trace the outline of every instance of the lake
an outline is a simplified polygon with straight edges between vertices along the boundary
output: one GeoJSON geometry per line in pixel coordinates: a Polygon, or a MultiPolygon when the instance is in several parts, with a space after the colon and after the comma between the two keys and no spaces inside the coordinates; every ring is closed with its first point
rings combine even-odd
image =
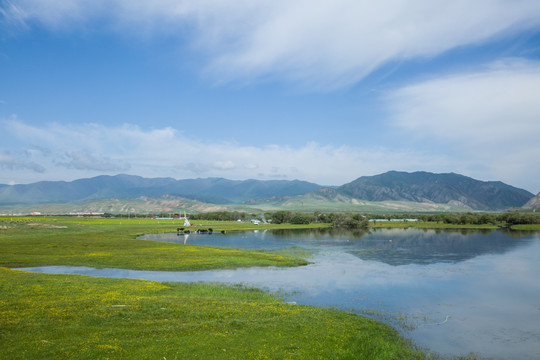
{"type": "Polygon", "coordinates": [[[393,325],[421,346],[444,355],[465,355],[471,353],[497,359],[540,359],[540,234],[528,232],[474,231],[444,231],[411,229],[379,229],[368,232],[341,232],[328,229],[316,230],[302,230],[258,231],[221,234],[157,234],[145,235],[143,239],[200,245],[266,250],[306,250],[312,253],[311,265],[294,268],[254,268],[197,272],[162,272],[113,269],[95,269],[83,267],[63,267],[28,268],[24,270],[54,273],[70,273],[121,278],[132,278],[164,281],[241,283],[281,293],[287,302],[339,308],[375,318],[393,325]]]}

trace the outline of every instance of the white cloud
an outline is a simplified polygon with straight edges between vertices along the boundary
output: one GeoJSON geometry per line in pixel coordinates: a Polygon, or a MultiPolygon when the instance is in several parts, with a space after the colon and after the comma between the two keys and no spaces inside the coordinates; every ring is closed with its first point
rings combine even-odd
{"type": "Polygon", "coordinates": [[[232,170],[236,168],[236,166],[234,162],[229,160],[224,160],[226,161],[220,161],[214,162],[213,167],[218,170],[224,170],[222,171],[232,170]]]}
{"type": "MultiPolygon", "coordinates": [[[[270,179],[277,178],[306,180],[329,185],[340,185],[363,175],[371,175],[393,169],[414,171],[419,168],[436,171],[446,171],[449,160],[439,156],[384,149],[368,149],[346,146],[337,147],[311,143],[296,147],[271,145],[252,146],[223,142],[207,142],[192,138],[173,128],[152,129],[146,130],[134,125],[127,124],[115,127],[93,124],[71,125],[48,124],[36,126],[29,125],[17,120],[9,120],[4,127],[8,135],[18,140],[21,148],[37,147],[49,149],[50,153],[36,152],[35,158],[49,172],[38,180],[51,179],[51,174],[63,180],[95,175],[104,172],[122,172],[128,170],[135,174],[149,177],[168,176],[179,178],[206,177],[226,177],[232,179],[244,179],[253,178],[270,179]]],[[[9,177],[14,178],[14,167],[9,177]]]]}
{"type": "Polygon", "coordinates": [[[84,27],[97,18],[108,20],[104,23],[116,31],[147,36],[159,32],[165,32],[189,39],[194,46],[205,51],[209,56],[207,69],[214,78],[223,81],[249,81],[270,76],[324,89],[338,88],[356,83],[375,69],[391,61],[435,56],[456,47],[478,43],[506,33],[540,26],[540,2],[536,0],[449,1],[437,0],[383,0],[379,1],[337,0],[308,1],[272,0],[249,1],[245,0],[187,0],[183,1],[163,0],[146,1],[138,0],[96,0],[92,1],[72,0],[43,1],[39,0],[14,0],[6,2],[3,12],[6,18],[29,23],[37,20],[52,28],[84,27]]]}
{"type": "MultiPolygon", "coordinates": [[[[533,192],[538,191],[537,180],[540,176],[537,164],[540,157],[539,147],[527,133],[539,134],[538,127],[523,129],[523,137],[532,140],[528,142],[513,141],[491,144],[489,138],[476,139],[458,127],[453,127],[452,114],[444,113],[446,118],[438,121],[441,127],[447,127],[446,132],[436,133],[437,129],[428,118],[423,122],[418,121],[415,126],[407,128],[405,136],[411,136],[415,133],[438,142],[448,142],[459,141],[460,145],[452,148],[448,154],[433,152],[426,153],[412,150],[381,148],[363,148],[359,146],[336,146],[324,145],[313,142],[298,146],[284,146],[272,145],[250,146],[235,143],[207,141],[193,138],[179,130],[169,127],[158,129],[143,129],[135,125],[110,126],[93,124],[70,125],[48,124],[36,126],[25,124],[18,120],[9,120],[5,134],[18,141],[21,147],[20,154],[27,149],[43,148],[48,150],[31,152],[32,159],[24,163],[15,161],[6,155],[0,158],[0,165],[4,170],[0,179],[0,183],[17,179],[24,183],[24,176],[33,182],[41,180],[69,180],[106,173],[129,172],[140,176],[185,178],[204,177],[225,177],[231,179],[297,179],[310,181],[325,185],[340,185],[364,175],[372,175],[392,170],[414,171],[421,170],[436,172],[457,172],[483,180],[502,180],[512,185],[524,187],[533,192]],[[34,166],[32,173],[28,173],[30,165],[34,166]],[[36,174],[39,169],[46,173],[36,174]]],[[[475,122],[476,117],[471,117],[466,125],[469,132],[482,134],[483,130],[475,122]]],[[[403,95],[408,92],[404,89],[394,99],[418,104],[422,102],[422,97],[409,98],[403,95]]],[[[425,112],[434,112],[429,106],[437,107],[437,102],[430,98],[425,103],[425,112]]],[[[396,121],[405,120],[407,112],[402,108],[403,113],[396,113],[396,121]]],[[[424,118],[417,105],[414,110],[419,118],[424,118]]]]}
{"type": "Polygon", "coordinates": [[[489,177],[526,187],[532,191],[538,191],[540,175],[540,142],[538,138],[540,131],[540,62],[530,62],[514,59],[497,62],[484,69],[475,72],[463,73],[423,82],[396,90],[387,97],[393,108],[393,118],[396,124],[412,136],[416,136],[421,141],[446,144],[456,158],[461,158],[463,164],[469,164],[470,168],[482,168],[483,177],[489,177]]]}

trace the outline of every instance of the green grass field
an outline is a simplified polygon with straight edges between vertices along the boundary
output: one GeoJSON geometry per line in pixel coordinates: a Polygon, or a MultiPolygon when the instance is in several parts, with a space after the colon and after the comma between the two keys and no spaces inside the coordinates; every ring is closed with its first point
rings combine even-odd
{"type": "Polygon", "coordinates": [[[276,359],[423,359],[425,355],[417,351],[390,327],[366,318],[334,310],[286,304],[260,290],[214,285],[151,282],[147,281],[94,278],[72,275],[49,275],[28,273],[0,268],[0,358],[5,359],[276,359]]]}
{"type": "MultiPolygon", "coordinates": [[[[479,230],[496,230],[500,229],[497,225],[489,224],[449,224],[441,222],[427,221],[381,221],[377,222],[370,222],[370,228],[408,228],[410,227],[426,229],[446,229],[479,230]]],[[[521,231],[540,231],[540,224],[530,224],[528,225],[512,225],[512,230],[521,231]]]]}
{"type": "MultiPolygon", "coordinates": [[[[295,266],[308,264],[305,259],[270,252],[206,247],[142,240],[136,240],[137,236],[147,233],[166,232],[175,232],[181,222],[176,220],[74,218],[5,218],[0,221],[0,266],[15,267],[50,265],[67,265],[152,270],[198,270],[232,268],[251,266],[295,266]]],[[[258,228],[250,223],[197,221],[191,229],[214,227],[215,230],[248,229],[258,228]]],[[[271,225],[272,228],[284,228],[286,225],[271,225]]]]}
{"type": "Polygon", "coordinates": [[[476,225],[478,224],[449,224],[441,222],[437,222],[417,221],[379,221],[377,222],[370,222],[370,227],[375,228],[408,228],[410,227],[426,229],[454,229],[489,230],[495,230],[499,228],[496,225],[488,224],[476,225]]]}
{"type": "Polygon", "coordinates": [[[252,205],[253,211],[257,210],[262,211],[276,211],[283,210],[305,212],[321,211],[324,212],[350,212],[379,213],[384,214],[395,213],[450,212],[462,213],[470,210],[464,207],[450,205],[446,204],[422,203],[406,201],[374,201],[358,200],[345,197],[340,201],[331,201],[311,195],[307,195],[292,198],[286,201],[261,201],[252,205]]]}
{"type": "MultiPolygon", "coordinates": [[[[279,253],[190,246],[135,239],[137,235],[150,232],[174,232],[181,222],[177,220],[126,219],[75,218],[32,218],[0,218],[0,267],[0,303],[0,359],[312,359],[433,359],[438,357],[418,350],[391,327],[361,316],[337,310],[287,304],[262,290],[214,284],[163,283],[139,280],[96,278],[74,275],[58,275],[30,273],[7,268],[41,265],[78,265],[158,270],[182,270],[228,268],[247,266],[294,266],[306,264],[305,259],[279,253]]],[[[222,230],[262,228],[251,224],[195,221],[197,227],[222,230]]],[[[264,225],[273,228],[291,228],[290,225],[264,225]]]]}

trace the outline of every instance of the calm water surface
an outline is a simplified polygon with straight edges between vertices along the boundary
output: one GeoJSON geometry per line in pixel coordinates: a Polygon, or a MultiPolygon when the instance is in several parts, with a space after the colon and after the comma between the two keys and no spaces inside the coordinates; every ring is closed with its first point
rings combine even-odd
{"type": "Polygon", "coordinates": [[[28,268],[25,270],[55,273],[74,273],[95,276],[144,279],[162,281],[192,281],[241,283],[283,293],[286,301],[319,306],[332,306],[370,316],[394,325],[419,345],[446,355],[475,354],[496,359],[540,359],[540,235],[536,233],[455,231],[451,232],[411,229],[386,229],[363,233],[340,233],[327,230],[309,231],[262,231],[205,235],[192,234],[188,236],[173,234],[145,235],[144,239],[201,245],[270,250],[278,250],[290,248],[308,250],[313,253],[311,265],[294,268],[257,268],[196,272],[161,272],[69,267],[28,268]]]}

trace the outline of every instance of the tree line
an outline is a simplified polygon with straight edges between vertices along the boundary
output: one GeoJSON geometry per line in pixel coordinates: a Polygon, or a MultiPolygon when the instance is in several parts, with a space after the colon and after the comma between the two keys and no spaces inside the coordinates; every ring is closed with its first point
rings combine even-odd
{"type": "Polygon", "coordinates": [[[383,215],[379,214],[347,212],[339,213],[326,213],[318,211],[311,213],[281,210],[273,212],[266,212],[263,216],[259,214],[250,214],[243,212],[225,212],[227,211],[203,213],[190,215],[190,218],[196,219],[213,220],[229,220],[227,221],[257,219],[270,221],[274,224],[288,223],[293,224],[328,223],[335,226],[354,229],[359,228],[368,227],[370,220],[382,219],[387,220],[404,220],[413,218],[421,221],[460,225],[472,224],[473,225],[505,224],[509,226],[523,224],[540,224],[540,214],[532,213],[509,212],[501,213],[447,213],[425,214],[391,214],[383,215]]]}
{"type": "MultiPolygon", "coordinates": [[[[423,214],[406,213],[400,214],[381,214],[346,212],[328,213],[318,211],[311,213],[281,210],[259,214],[238,211],[219,211],[188,214],[189,218],[195,220],[240,221],[248,221],[252,219],[256,219],[277,224],[287,223],[292,224],[328,223],[338,227],[353,229],[368,228],[370,220],[404,220],[413,218],[419,221],[432,222],[457,225],[499,225],[503,224],[507,226],[529,224],[540,224],[540,214],[536,213],[509,212],[499,213],[445,213],[423,214]]],[[[117,217],[147,217],[148,215],[125,215],[117,215],[117,217]]],[[[170,216],[170,213],[157,214],[164,217],[170,216]]],[[[112,214],[105,214],[106,218],[112,214]]]]}

